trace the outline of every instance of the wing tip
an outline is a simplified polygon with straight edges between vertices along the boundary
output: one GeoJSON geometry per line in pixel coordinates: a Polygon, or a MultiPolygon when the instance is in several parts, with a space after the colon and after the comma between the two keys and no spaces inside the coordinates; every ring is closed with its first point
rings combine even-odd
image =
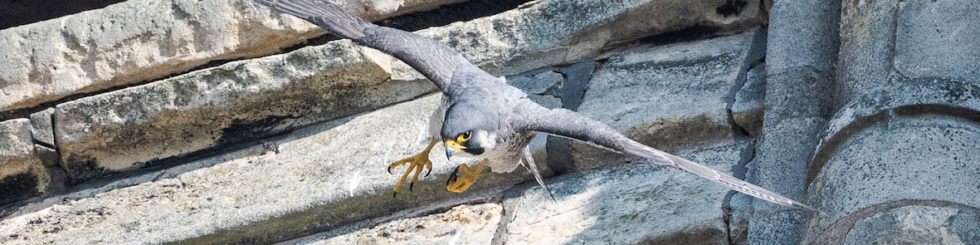
{"type": "Polygon", "coordinates": [[[300,0],[296,1],[282,0],[251,0],[270,8],[308,21],[318,25],[329,32],[342,37],[356,40],[364,37],[365,24],[370,24],[356,15],[349,12],[342,7],[327,0],[300,0]]]}

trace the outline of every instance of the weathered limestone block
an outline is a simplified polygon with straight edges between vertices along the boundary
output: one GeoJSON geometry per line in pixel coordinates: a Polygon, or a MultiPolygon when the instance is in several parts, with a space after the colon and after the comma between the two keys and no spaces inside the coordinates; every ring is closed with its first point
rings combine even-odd
{"type": "Polygon", "coordinates": [[[494,74],[501,75],[514,75],[532,69],[567,63],[599,55],[603,47],[652,35],[698,26],[716,28],[721,32],[739,31],[764,21],[760,16],[757,1],[748,1],[744,7],[731,8],[732,12],[720,11],[720,6],[727,6],[730,1],[720,0],[685,2],[647,0],[622,2],[618,1],[564,0],[531,2],[519,8],[493,16],[416,32],[440,41],[454,48],[474,63],[494,74]]]}
{"type": "Polygon", "coordinates": [[[198,71],[161,81],[64,103],[57,106],[55,113],[56,136],[64,167],[72,178],[81,179],[96,176],[106,171],[121,171],[140,167],[149,161],[182,155],[221,144],[238,142],[287,131],[300,126],[350,115],[413,98],[435,90],[428,80],[391,80],[393,66],[406,66],[402,63],[391,64],[394,59],[377,51],[355,46],[352,42],[344,40],[320,46],[306,48],[286,54],[229,63],[218,67],[198,71]]]}
{"type": "Polygon", "coordinates": [[[951,230],[951,225],[934,222],[936,217],[949,217],[948,212],[976,212],[980,199],[979,182],[974,173],[979,171],[976,140],[980,135],[980,95],[978,89],[980,78],[974,69],[980,64],[971,54],[978,31],[962,29],[977,22],[980,17],[959,12],[977,9],[978,4],[967,1],[921,2],[900,2],[878,1],[859,4],[844,4],[841,35],[841,56],[838,63],[844,95],[840,108],[829,122],[808,169],[806,185],[808,203],[818,204],[828,212],[828,216],[812,217],[803,241],[815,244],[857,244],[873,242],[882,235],[894,237],[897,242],[932,243],[938,234],[944,236],[942,242],[954,243],[964,237],[960,242],[968,244],[976,243],[976,238],[954,234],[941,234],[951,230]],[[929,206],[946,210],[921,210],[929,206]],[[942,45],[941,51],[930,45],[942,45]]]}
{"type": "MultiPolygon", "coordinates": [[[[648,48],[637,49],[609,55],[609,60],[594,74],[578,112],[591,118],[607,124],[634,140],[668,152],[708,141],[720,140],[733,136],[725,99],[734,86],[739,86],[737,79],[744,62],[754,31],[742,34],[695,42],[648,48]]],[[[580,169],[602,168],[604,164],[622,163],[627,160],[619,154],[579,142],[572,142],[572,156],[575,166],[580,169]]]]}
{"type": "Polygon", "coordinates": [[[765,65],[763,64],[747,71],[747,77],[745,82],[735,95],[735,100],[731,107],[732,116],[735,122],[750,135],[754,137],[762,134],[763,118],[765,105],[766,87],[766,80],[765,65]]]}
{"type": "MultiPolygon", "coordinates": [[[[324,33],[320,28],[299,19],[276,13],[249,0],[209,1],[183,0],[134,0],[112,5],[104,8],[0,31],[0,79],[0,111],[29,107],[73,94],[93,91],[153,79],[180,72],[214,61],[267,55],[324,33]]],[[[460,1],[455,0],[352,0],[341,3],[371,21],[460,1]]]]}
{"type": "MultiPolygon", "coordinates": [[[[900,206],[922,205],[920,202],[941,202],[955,205],[953,209],[974,212],[980,205],[980,179],[976,178],[976,173],[980,171],[980,158],[975,154],[980,148],[975,143],[980,136],[980,129],[975,123],[940,115],[892,116],[884,123],[874,124],[850,136],[836,150],[809,185],[807,202],[819,205],[821,209],[828,211],[830,215],[814,217],[805,239],[815,244],[859,244],[879,237],[878,233],[887,234],[901,233],[905,229],[934,230],[940,228],[917,222],[907,225],[895,224],[906,222],[901,220],[879,220],[889,225],[876,225],[872,227],[851,227],[847,221],[882,214],[888,209],[878,208],[892,202],[907,202],[900,206]],[[864,230],[861,235],[847,234],[855,229],[864,230]],[[866,229],[880,229],[873,232],[866,229]]],[[[928,240],[929,234],[907,234],[905,238],[917,237],[928,240]]],[[[909,215],[908,211],[901,211],[896,215],[903,216],[909,215]]]]}
{"type": "Polygon", "coordinates": [[[43,164],[35,152],[34,145],[31,136],[30,123],[28,119],[14,119],[0,122],[0,204],[5,204],[44,193],[47,189],[50,179],[43,164]]]}
{"type": "MultiPolygon", "coordinates": [[[[284,91],[272,92],[284,85],[259,83],[257,87],[244,86],[243,80],[277,78],[296,75],[292,68],[262,68],[260,64],[274,65],[281,60],[300,69],[310,63],[333,61],[338,59],[325,53],[320,55],[293,54],[231,63],[218,68],[204,70],[164,81],[62,104],[58,108],[59,148],[66,169],[73,178],[85,178],[98,175],[105,171],[129,170],[151,160],[181,155],[216,145],[223,141],[237,141],[233,137],[281,132],[293,126],[321,119],[337,118],[377,106],[418,96],[422,81],[416,81],[411,85],[387,83],[379,86],[358,89],[334,82],[309,89],[296,82],[287,82],[299,95],[284,91]],[[315,99],[347,111],[330,113],[330,109],[306,104],[315,99]],[[277,72],[247,72],[238,75],[239,70],[263,69],[277,72]],[[236,85],[222,85],[227,77],[242,84],[236,85]],[[313,93],[317,89],[331,88],[331,93],[313,93]],[[357,95],[372,95],[362,102],[357,95]],[[336,87],[345,87],[347,92],[334,91],[336,87]],[[331,99],[353,97],[355,101],[331,99]],[[355,105],[343,107],[347,102],[355,105]],[[267,112],[255,112],[264,108],[267,112]],[[301,121],[285,123],[279,121],[301,121]]],[[[570,21],[575,15],[564,10],[596,4],[588,1],[548,1],[487,18],[424,30],[419,33],[443,40],[484,67],[507,70],[511,73],[528,69],[522,62],[509,62],[529,54],[544,54],[559,50],[591,50],[578,56],[574,55],[533,62],[537,66],[567,62],[587,54],[593,54],[609,42],[639,37],[636,33],[626,32],[622,35],[598,35],[604,39],[596,45],[578,47],[582,42],[559,39],[570,34],[566,32],[554,32],[554,28],[564,29],[577,35],[589,36],[593,31],[588,23],[617,23],[625,25],[632,18],[638,18],[630,8],[647,8],[629,5],[616,5],[596,14],[587,21],[570,21]],[[547,33],[539,26],[549,26],[547,33]]],[[[748,9],[745,16],[718,19],[726,25],[732,21],[750,22],[755,19],[748,9]]],[[[405,72],[410,77],[419,77],[404,65],[396,66],[387,71],[405,72]]],[[[629,25],[650,32],[669,30],[629,25]]],[[[380,81],[366,76],[355,78],[367,81],[380,81]]],[[[537,59],[554,56],[528,55],[537,59]]],[[[653,6],[663,3],[646,3],[653,6]]]]}
{"type": "MultiPolygon", "coordinates": [[[[558,201],[553,201],[541,187],[527,183],[516,188],[504,198],[505,216],[498,235],[504,244],[573,244],[584,243],[625,244],[729,244],[724,210],[727,189],[689,173],[650,164],[631,164],[617,166],[592,172],[575,172],[553,178],[546,181],[558,201]]],[[[682,150],[678,155],[730,174],[730,170],[740,161],[740,152],[751,145],[746,141],[738,142],[729,138],[723,141],[682,150]]]]}
{"type": "MultiPolygon", "coordinates": [[[[30,115],[31,131],[33,139],[35,143],[35,150],[44,165],[48,167],[60,166],[60,157],[57,151],[54,139],[54,132],[52,120],[52,116],[54,112],[54,108],[50,108],[30,115]]],[[[57,175],[61,176],[65,175],[62,171],[58,171],[57,175]]],[[[61,180],[65,178],[57,178],[59,180],[61,180]]],[[[63,182],[65,181],[55,181],[58,182],[63,182]]]]}
{"type": "Polygon", "coordinates": [[[980,83],[980,41],[980,29],[974,27],[980,26],[980,18],[976,13],[980,12],[980,2],[965,0],[954,0],[952,1],[910,1],[899,4],[899,8],[895,39],[894,67],[901,74],[910,78],[940,78],[958,80],[969,80],[980,83]]]}
{"type": "Polygon", "coordinates": [[[873,215],[855,222],[854,227],[847,235],[846,244],[976,244],[980,242],[980,210],[974,209],[961,209],[949,207],[917,206],[904,206],[873,215]]]}
{"type": "Polygon", "coordinates": [[[142,177],[150,182],[112,190],[19,215],[0,221],[0,244],[34,244],[51,242],[81,244],[97,241],[108,243],[135,241],[150,243],[185,240],[196,243],[265,243],[290,239],[325,231],[358,221],[391,214],[407,208],[441,204],[449,207],[500,192],[530,177],[522,168],[510,174],[496,174],[486,171],[478,182],[462,195],[446,191],[445,184],[450,173],[461,161],[448,162],[441,147],[437,147],[429,154],[434,167],[430,176],[421,176],[412,193],[405,188],[393,199],[392,190],[405,167],[394,168],[391,175],[386,170],[389,163],[419,153],[428,143],[427,123],[430,113],[439,105],[440,95],[432,95],[360,115],[352,116],[299,130],[281,137],[267,140],[265,145],[187,163],[142,177]]]}
{"type": "Polygon", "coordinates": [[[454,207],[449,211],[413,218],[400,219],[380,224],[374,227],[350,232],[340,229],[288,242],[292,243],[316,245],[321,244],[490,244],[498,227],[504,210],[500,204],[491,203],[472,205],[462,205],[454,207]]]}
{"type": "Polygon", "coordinates": [[[881,89],[887,85],[889,79],[893,74],[892,63],[895,46],[894,39],[896,18],[895,13],[900,3],[896,1],[870,1],[866,2],[852,1],[846,1],[841,9],[840,28],[840,39],[838,67],[836,97],[837,105],[845,103],[860,95],[863,91],[881,89]]]}
{"type": "Polygon", "coordinates": [[[55,145],[54,141],[54,137],[52,121],[52,115],[54,111],[54,108],[50,108],[30,115],[30,120],[32,127],[32,134],[33,138],[37,141],[51,146],[55,145]]]}
{"type": "Polygon", "coordinates": [[[980,47],[975,40],[980,37],[980,31],[970,27],[980,24],[980,18],[973,14],[980,9],[980,3],[971,1],[957,0],[958,1],[914,2],[875,1],[859,4],[846,4],[841,21],[841,59],[842,82],[843,102],[849,101],[866,90],[882,89],[894,85],[892,80],[895,76],[906,79],[934,79],[968,81],[975,82],[980,80],[980,47]]]}

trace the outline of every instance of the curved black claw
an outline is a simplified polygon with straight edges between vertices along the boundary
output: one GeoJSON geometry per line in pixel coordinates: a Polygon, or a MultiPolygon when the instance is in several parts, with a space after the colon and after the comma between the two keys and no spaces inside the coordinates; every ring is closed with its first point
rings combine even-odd
{"type": "Polygon", "coordinates": [[[431,173],[432,169],[430,168],[429,168],[425,176],[423,177],[428,177],[431,173]]]}
{"type": "Polygon", "coordinates": [[[396,198],[397,197],[397,193],[399,192],[395,191],[393,193],[393,198],[396,198]]]}
{"type": "Polygon", "coordinates": [[[410,182],[410,189],[409,187],[410,192],[413,192],[414,182],[410,182]]]}
{"type": "Polygon", "coordinates": [[[391,171],[391,167],[393,166],[389,165],[387,168],[387,172],[390,174],[392,174],[391,171]]]}
{"type": "Polygon", "coordinates": [[[459,166],[458,165],[455,169],[454,167],[454,171],[452,172],[447,180],[446,185],[448,186],[450,183],[456,181],[458,177],[459,166]]]}

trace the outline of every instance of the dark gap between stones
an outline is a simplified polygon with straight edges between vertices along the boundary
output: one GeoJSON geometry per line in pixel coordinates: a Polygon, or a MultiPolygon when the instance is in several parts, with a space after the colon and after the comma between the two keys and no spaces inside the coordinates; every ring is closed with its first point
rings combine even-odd
{"type": "Polygon", "coordinates": [[[75,0],[71,1],[55,0],[32,0],[28,1],[22,0],[0,0],[0,16],[4,16],[0,20],[0,30],[27,24],[48,20],[78,13],[90,10],[103,8],[113,4],[125,1],[126,0],[75,0]]]}

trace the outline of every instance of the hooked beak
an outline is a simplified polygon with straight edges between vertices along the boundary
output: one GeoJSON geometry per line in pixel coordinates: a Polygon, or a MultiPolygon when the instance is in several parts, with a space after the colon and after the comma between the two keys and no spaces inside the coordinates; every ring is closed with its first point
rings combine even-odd
{"type": "Polygon", "coordinates": [[[446,140],[444,144],[445,144],[445,150],[447,157],[447,159],[451,158],[454,153],[459,150],[465,149],[465,147],[461,145],[454,140],[446,140]]]}

